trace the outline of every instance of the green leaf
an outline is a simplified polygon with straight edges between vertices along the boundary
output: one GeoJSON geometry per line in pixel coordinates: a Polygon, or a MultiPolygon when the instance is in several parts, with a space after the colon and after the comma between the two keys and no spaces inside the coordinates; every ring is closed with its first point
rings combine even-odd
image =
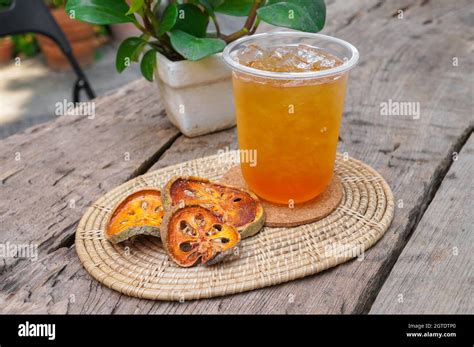
{"type": "Polygon", "coordinates": [[[124,40],[119,47],[117,52],[116,59],[116,68],[119,73],[123,71],[129,66],[131,62],[136,60],[140,52],[143,48],[146,43],[146,41],[141,38],[137,37],[131,37],[124,40]]]}
{"type": "Polygon", "coordinates": [[[173,29],[182,31],[194,36],[199,37],[205,37],[209,20],[209,16],[205,13],[198,7],[192,4],[183,4],[178,6],[178,16],[175,24],[173,29]]]}
{"type": "Polygon", "coordinates": [[[326,10],[324,0],[269,0],[267,5],[258,9],[257,13],[260,19],[270,24],[283,27],[287,27],[293,29],[308,32],[318,32],[324,27],[326,10]]]}
{"type": "Polygon", "coordinates": [[[253,0],[224,0],[221,5],[217,6],[214,11],[221,13],[232,16],[238,16],[245,17],[249,14],[253,4],[253,0]]]}
{"type": "Polygon", "coordinates": [[[135,18],[131,15],[126,15],[129,9],[128,5],[124,1],[118,0],[67,0],[66,12],[72,17],[81,21],[88,22],[93,24],[104,25],[121,23],[134,22],[135,18]]]}
{"type": "Polygon", "coordinates": [[[149,40],[149,36],[145,34],[143,34],[138,38],[142,39],[142,43],[138,46],[132,54],[131,56],[131,60],[134,62],[138,62],[141,54],[146,45],[149,43],[148,38],[149,40]]]}
{"type": "Polygon", "coordinates": [[[205,8],[207,13],[210,17],[214,23],[216,26],[217,24],[217,18],[215,12],[215,8],[222,4],[224,0],[198,0],[201,5],[205,8]]]}
{"type": "Polygon", "coordinates": [[[129,9],[126,15],[132,14],[136,12],[142,8],[144,4],[144,0],[131,0],[131,4],[129,9]]]}
{"type": "Polygon", "coordinates": [[[198,38],[188,34],[182,31],[174,30],[170,33],[170,38],[172,46],[177,52],[187,59],[193,61],[199,60],[206,57],[216,53],[220,52],[224,49],[226,45],[225,41],[220,39],[210,38],[198,38]]]}
{"type": "Polygon", "coordinates": [[[144,77],[149,81],[153,81],[153,75],[154,71],[156,68],[156,52],[153,48],[143,55],[140,66],[141,72],[144,77]]]}
{"type": "Polygon", "coordinates": [[[213,15],[216,7],[221,6],[224,1],[225,0],[199,0],[199,3],[206,8],[206,9],[210,15],[213,15]]]}
{"type": "Polygon", "coordinates": [[[2,10],[6,9],[10,7],[12,3],[12,0],[0,0],[0,10],[2,10]]]}
{"type": "Polygon", "coordinates": [[[161,0],[156,0],[156,1],[153,7],[152,12],[156,14],[157,14],[158,11],[161,4],[161,0]]]}
{"type": "Polygon", "coordinates": [[[174,4],[169,4],[171,5],[167,6],[161,18],[161,22],[159,27],[158,36],[160,36],[169,31],[173,28],[177,20],[178,14],[178,7],[174,4]]]}

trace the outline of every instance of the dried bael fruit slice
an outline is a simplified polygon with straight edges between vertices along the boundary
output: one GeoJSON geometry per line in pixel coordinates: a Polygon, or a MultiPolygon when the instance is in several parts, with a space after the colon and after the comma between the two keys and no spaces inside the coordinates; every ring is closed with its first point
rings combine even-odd
{"type": "Polygon", "coordinates": [[[179,265],[183,267],[190,267],[197,264],[200,259],[201,263],[210,265],[222,260],[229,250],[237,244],[241,238],[240,233],[231,225],[223,223],[220,217],[214,214],[212,211],[201,206],[186,206],[184,207],[175,207],[168,211],[165,216],[161,228],[161,236],[163,243],[165,249],[171,258],[179,265]]]}
{"type": "Polygon", "coordinates": [[[201,205],[211,210],[217,215],[221,217],[224,223],[233,225],[240,233],[242,238],[253,236],[262,228],[265,221],[265,214],[262,206],[256,195],[249,191],[225,185],[213,183],[206,179],[192,176],[178,176],[172,178],[166,185],[163,191],[163,203],[167,211],[171,206],[194,205],[201,205]]]}
{"type": "Polygon", "coordinates": [[[118,203],[112,212],[110,216],[106,227],[105,234],[106,239],[113,243],[118,243],[137,235],[151,235],[159,237],[159,228],[162,222],[164,212],[160,190],[153,187],[146,187],[131,194],[118,203]]]}

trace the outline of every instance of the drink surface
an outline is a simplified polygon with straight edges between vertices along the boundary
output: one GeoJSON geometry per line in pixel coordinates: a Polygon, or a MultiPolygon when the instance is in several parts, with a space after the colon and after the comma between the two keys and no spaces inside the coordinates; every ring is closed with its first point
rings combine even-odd
{"type": "Polygon", "coordinates": [[[320,49],[308,45],[302,44],[290,46],[268,47],[260,47],[252,43],[238,51],[235,58],[240,64],[260,70],[275,72],[301,72],[320,71],[336,67],[344,63],[342,60],[320,49]]]}
{"type": "MultiPolygon", "coordinates": [[[[324,78],[295,80],[278,80],[234,71],[233,80],[239,147],[243,150],[255,150],[257,155],[256,165],[249,163],[241,163],[242,173],[248,185],[257,195],[269,201],[282,204],[301,203],[312,199],[324,191],[332,178],[341,119],[344,103],[347,75],[343,74],[324,78]]],[[[319,71],[341,65],[343,61],[319,49],[304,45],[264,48],[251,45],[238,52],[235,57],[240,64],[266,71],[279,72],[296,72],[319,71]]]]}

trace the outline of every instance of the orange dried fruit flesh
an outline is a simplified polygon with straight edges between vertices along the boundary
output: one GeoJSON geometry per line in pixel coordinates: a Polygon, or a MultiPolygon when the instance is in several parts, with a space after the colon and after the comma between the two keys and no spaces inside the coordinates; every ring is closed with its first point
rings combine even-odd
{"type": "Polygon", "coordinates": [[[255,235],[262,227],[265,220],[265,216],[263,208],[259,200],[256,195],[249,191],[225,185],[213,183],[206,179],[192,176],[179,176],[171,179],[167,184],[163,190],[163,203],[166,210],[172,206],[195,205],[200,205],[209,209],[219,216],[225,223],[233,225],[241,234],[242,238],[244,238],[255,235]]]}
{"type": "Polygon", "coordinates": [[[164,212],[160,190],[152,187],[146,187],[129,195],[118,203],[112,212],[107,224],[105,232],[105,237],[113,243],[118,243],[137,235],[147,235],[160,236],[159,230],[164,214],[164,212]]]}
{"type": "Polygon", "coordinates": [[[164,247],[171,258],[179,265],[183,267],[190,267],[196,264],[200,261],[204,264],[213,264],[223,259],[230,249],[234,247],[241,239],[240,233],[231,225],[223,223],[221,218],[208,209],[201,206],[187,206],[183,207],[175,207],[166,213],[161,229],[161,235],[164,247]]]}

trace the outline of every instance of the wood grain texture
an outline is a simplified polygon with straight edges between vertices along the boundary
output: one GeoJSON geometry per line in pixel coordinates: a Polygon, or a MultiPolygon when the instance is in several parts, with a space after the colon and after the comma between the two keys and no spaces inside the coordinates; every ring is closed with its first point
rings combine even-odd
{"type": "Polygon", "coordinates": [[[400,256],[371,308],[371,313],[382,314],[392,313],[403,314],[415,313],[432,314],[472,314],[474,310],[474,261],[472,249],[474,242],[474,222],[472,214],[474,207],[472,180],[474,176],[474,137],[472,135],[459,154],[458,160],[453,163],[429,207],[400,256]]]}
{"type": "MultiPolygon", "coordinates": [[[[65,115],[52,122],[30,129],[25,133],[12,136],[0,142],[0,243],[23,244],[33,244],[38,246],[41,254],[48,253],[66,244],[71,244],[77,223],[85,210],[93,200],[120,183],[146,170],[160,153],[160,149],[164,148],[179,135],[179,131],[169,123],[163,112],[156,87],[143,81],[131,84],[117,92],[95,100],[95,117],[65,115]],[[136,105],[130,102],[129,97],[132,97],[136,105]]],[[[0,263],[0,273],[17,260],[12,258],[3,258],[0,263]]]]}
{"type": "Polygon", "coordinates": [[[204,136],[193,138],[188,138],[184,136],[180,136],[170,148],[166,150],[157,162],[151,167],[149,171],[155,170],[182,162],[206,156],[215,155],[221,153],[218,151],[224,151],[234,150],[238,148],[237,140],[236,127],[204,136]]]}
{"type": "MultiPolygon", "coordinates": [[[[371,165],[387,179],[400,203],[391,228],[378,244],[366,253],[363,261],[353,261],[311,277],[281,285],[247,293],[217,299],[179,303],[156,302],[125,297],[92,280],[79,263],[73,247],[53,249],[36,262],[22,262],[0,275],[0,312],[120,313],[355,313],[368,312],[378,292],[445,175],[452,159],[452,153],[459,150],[472,129],[472,103],[471,96],[473,63],[470,57],[472,53],[472,11],[468,0],[452,2],[407,0],[393,1],[337,1],[329,2],[327,27],[324,32],[347,40],[359,48],[361,55],[360,63],[350,76],[339,150],[371,165]],[[389,100],[420,102],[421,112],[419,119],[405,116],[381,116],[380,104],[389,100]],[[397,9],[403,9],[404,19],[397,19],[397,9]],[[453,56],[458,58],[459,66],[452,66],[453,56]]],[[[193,139],[179,137],[152,168],[158,168],[206,155],[215,154],[220,149],[237,148],[235,129],[193,139]]],[[[109,174],[111,181],[104,177],[102,181],[108,188],[119,183],[112,178],[121,173],[120,168],[109,174]]],[[[135,136],[149,136],[150,129],[130,128],[135,136]]],[[[92,200],[99,194],[82,187],[77,190],[92,200]]],[[[121,146],[120,142],[109,143],[104,141],[94,147],[121,146]]],[[[10,141],[11,153],[21,145],[21,141],[10,141]]],[[[87,183],[93,186],[101,182],[97,176],[87,183]]],[[[129,101],[129,110],[142,104],[129,101]]],[[[15,173],[2,169],[2,173],[13,176],[7,182],[15,177],[15,173]]],[[[24,137],[23,142],[33,141],[33,137],[24,137]]],[[[11,213],[4,205],[0,212],[11,213]]],[[[40,153],[36,164],[42,167],[40,153]]],[[[163,148],[155,143],[154,151],[163,148]]],[[[48,206],[38,201],[37,206],[48,206]]],[[[110,132],[115,127],[110,123],[110,132]]],[[[20,180],[18,186],[26,181],[20,180]]]]}

